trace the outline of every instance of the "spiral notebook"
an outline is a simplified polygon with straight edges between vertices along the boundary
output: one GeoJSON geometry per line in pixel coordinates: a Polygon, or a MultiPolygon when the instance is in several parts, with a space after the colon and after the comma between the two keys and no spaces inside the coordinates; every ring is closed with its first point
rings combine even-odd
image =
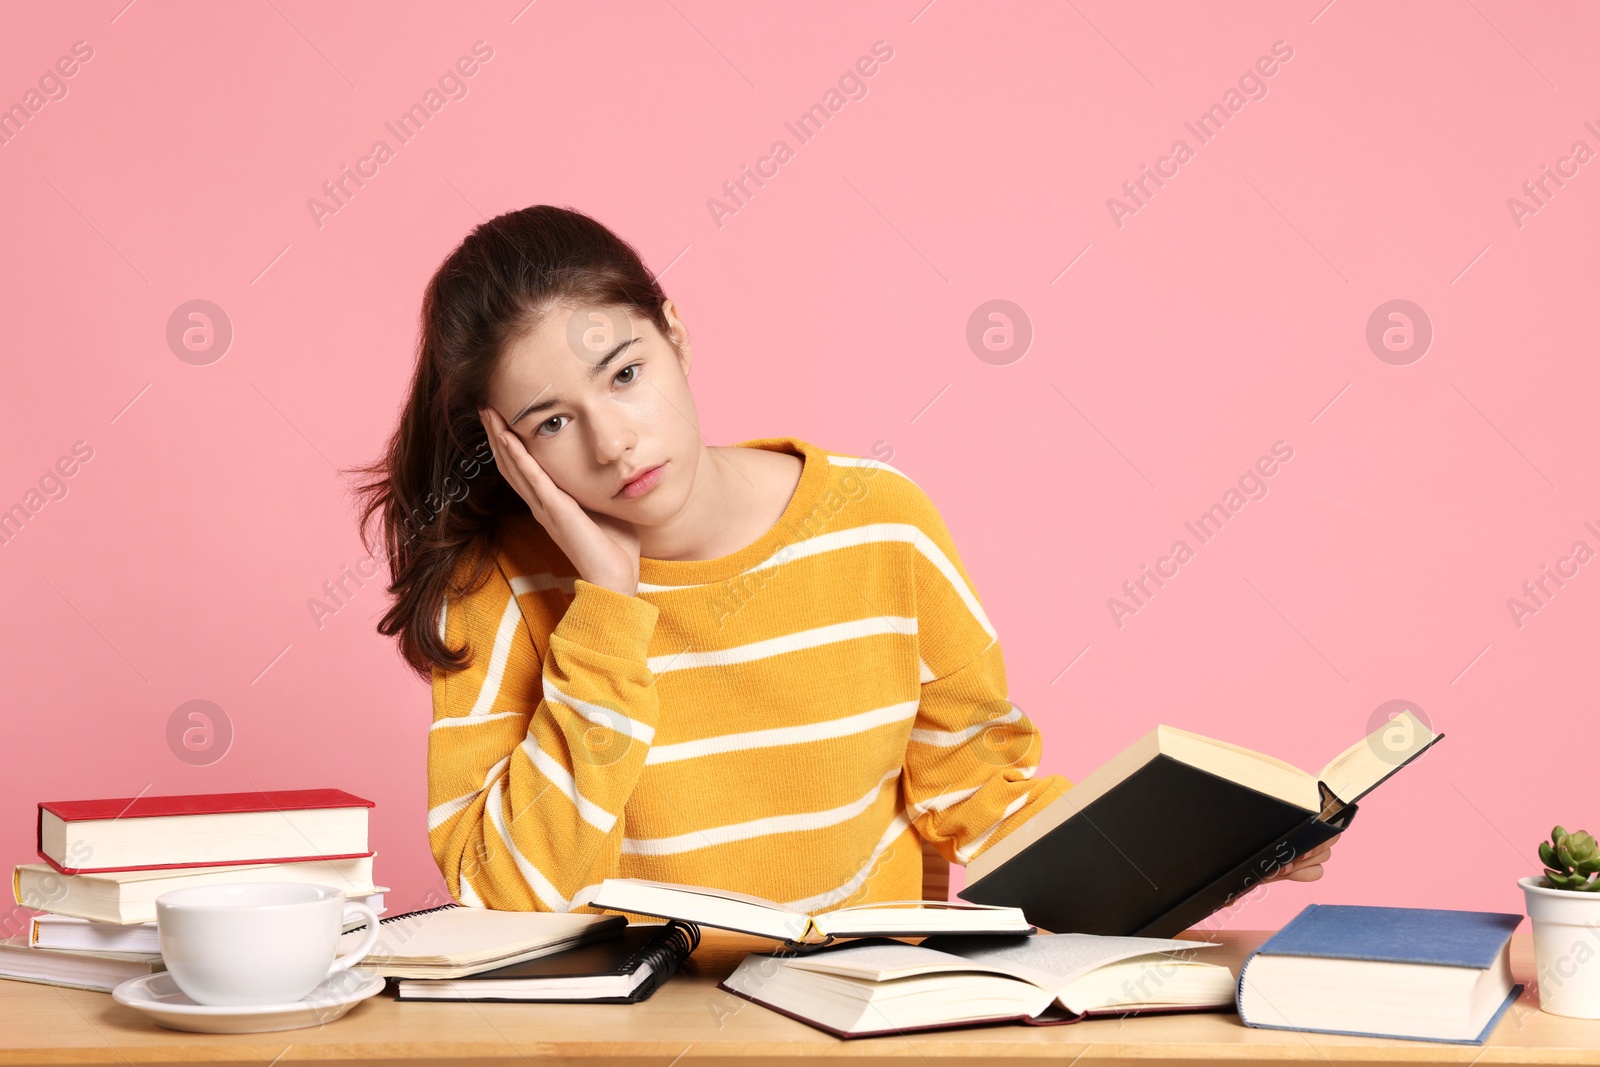
{"type": "MultiPolygon", "coordinates": [[[[405,979],[445,979],[458,978],[565,951],[594,941],[617,938],[628,924],[624,916],[614,914],[492,910],[453,903],[381,918],[381,934],[372,951],[355,966],[366,973],[405,979]]],[[[348,952],[358,946],[365,935],[364,929],[341,936],[339,952],[348,952]]]]}
{"type": "Polygon", "coordinates": [[[456,979],[409,979],[398,982],[398,999],[419,1000],[622,1003],[634,1003],[647,999],[669,978],[700,943],[700,930],[696,925],[673,920],[663,924],[633,924],[622,931],[622,935],[557,953],[456,979]]]}

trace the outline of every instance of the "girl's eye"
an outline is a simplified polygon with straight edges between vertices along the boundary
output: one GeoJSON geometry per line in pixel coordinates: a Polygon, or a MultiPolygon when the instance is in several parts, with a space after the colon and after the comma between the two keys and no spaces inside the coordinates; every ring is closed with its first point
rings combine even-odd
{"type": "MultiPolygon", "coordinates": [[[[561,420],[568,420],[568,416],[554,416],[539,425],[535,432],[537,436],[552,436],[565,425],[561,420]]],[[[638,374],[642,368],[640,364],[635,363],[628,366],[619,371],[613,380],[617,383],[625,385],[631,384],[637,380],[638,374]],[[624,375],[628,376],[624,381],[624,375]]]]}

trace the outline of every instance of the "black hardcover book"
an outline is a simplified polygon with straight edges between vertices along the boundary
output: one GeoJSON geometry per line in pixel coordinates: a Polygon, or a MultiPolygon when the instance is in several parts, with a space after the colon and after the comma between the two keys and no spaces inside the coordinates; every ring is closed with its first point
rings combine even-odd
{"type": "Polygon", "coordinates": [[[420,1000],[616,1003],[635,1003],[649,998],[675,971],[700,943],[700,929],[695,925],[675,920],[660,924],[631,924],[617,936],[556,953],[455,979],[399,979],[397,993],[399,999],[420,1000]]]}
{"type": "Polygon", "coordinates": [[[1050,931],[1171,938],[1209,916],[1351,825],[1360,798],[1442,738],[1407,709],[1335,758],[1316,777],[1264,754],[1161,724],[970,862],[961,898],[972,902],[1016,906],[1038,927],[1050,931]]]}

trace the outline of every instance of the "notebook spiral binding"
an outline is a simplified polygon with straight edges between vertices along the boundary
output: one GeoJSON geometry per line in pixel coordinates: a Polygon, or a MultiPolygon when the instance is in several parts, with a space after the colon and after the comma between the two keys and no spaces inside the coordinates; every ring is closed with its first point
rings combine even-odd
{"type": "Polygon", "coordinates": [[[454,901],[432,907],[379,918],[380,925],[446,910],[463,907],[464,906],[454,901]]]}
{"type": "Polygon", "coordinates": [[[651,989],[670,979],[683,960],[687,959],[698,946],[701,939],[701,932],[698,925],[673,919],[665,924],[664,940],[641,952],[634,961],[635,965],[631,970],[636,970],[639,963],[650,963],[653,975],[647,984],[651,989]]]}

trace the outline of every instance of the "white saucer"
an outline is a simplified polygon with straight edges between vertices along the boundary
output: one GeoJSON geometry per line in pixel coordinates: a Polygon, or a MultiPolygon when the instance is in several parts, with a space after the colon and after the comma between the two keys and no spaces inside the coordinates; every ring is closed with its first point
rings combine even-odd
{"type": "Polygon", "coordinates": [[[381,991],[386,983],[382,976],[347,970],[331,976],[300,1001],[283,1004],[236,1006],[199,1005],[182,992],[169,972],[159,972],[121,982],[111,993],[116,1002],[140,1010],[161,1026],[177,1030],[208,1033],[252,1033],[312,1027],[340,1018],[357,1003],[381,991]]]}

